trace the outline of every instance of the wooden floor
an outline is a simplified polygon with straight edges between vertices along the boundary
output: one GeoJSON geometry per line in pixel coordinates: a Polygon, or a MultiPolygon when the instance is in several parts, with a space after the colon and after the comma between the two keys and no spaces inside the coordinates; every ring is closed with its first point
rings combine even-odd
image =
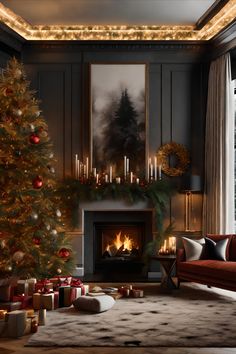
{"type": "MultiPolygon", "coordinates": [[[[0,338],[0,354],[69,354],[127,354],[155,354],[223,354],[236,354],[236,348],[176,348],[171,347],[171,348],[164,347],[152,348],[148,347],[140,348],[135,347],[130,348],[118,347],[82,347],[84,348],[76,347],[67,348],[59,347],[27,347],[23,346],[28,342],[30,335],[16,339],[0,338]]],[[[139,286],[145,289],[145,293],[153,293],[155,290],[157,285],[154,283],[150,284],[144,283],[146,284],[134,284],[134,286],[139,286]]],[[[113,286],[117,287],[122,284],[107,283],[105,284],[96,284],[97,285],[102,287],[105,286],[113,286]]],[[[95,284],[94,284],[90,284],[90,290],[95,284]]]]}

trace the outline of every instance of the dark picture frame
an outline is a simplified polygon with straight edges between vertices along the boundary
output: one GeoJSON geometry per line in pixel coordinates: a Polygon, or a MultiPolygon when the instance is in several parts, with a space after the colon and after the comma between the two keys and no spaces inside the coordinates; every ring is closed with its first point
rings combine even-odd
{"type": "Polygon", "coordinates": [[[91,167],[103,172],[106,172],[112,166],[113,175],[117,176],[122,174],[124,170],[124,157],[129,160],[129,170],[135,175],[139,177],[144,177],[146,168],[147,158],[147,71],[147,63],[113,64],[94,63],[90,65],[90,149],[91,167]]]}

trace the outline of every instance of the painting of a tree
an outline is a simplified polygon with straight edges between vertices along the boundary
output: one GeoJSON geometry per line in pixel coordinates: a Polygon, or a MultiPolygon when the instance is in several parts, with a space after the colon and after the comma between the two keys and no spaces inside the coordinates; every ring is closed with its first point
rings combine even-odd
{"type": "Polygon", "coordinates": [[[92,160],[93,166],[105,171],[108,165],[112,165],[118,174],[122,172],[124,155],[130,159],[132,170],[140,174],[145,171],[145,155],[146,133],[146,79],[145,75],[146,69],[144,64],[91,64],[91,138],[92,160]]]}

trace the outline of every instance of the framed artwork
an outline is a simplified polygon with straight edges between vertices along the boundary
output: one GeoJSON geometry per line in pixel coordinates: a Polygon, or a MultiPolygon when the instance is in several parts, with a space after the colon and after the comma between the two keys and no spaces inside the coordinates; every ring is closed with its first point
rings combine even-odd
{"type": "Polygon", "coordinates": [[[146,64],[90,64],[90,81],[91,122],[91,156],[92,166],[101,171],[107,171],[110,165],[112,166],[114,174],[118,175],[122,174],[124,167],[124,157],[128,159],[129,163],[129,171],[139,176],[145,176],[146,156],[146,149],[147,141],[146,137],[147,125],[146,109],[147,105],[147,80],[146,76],[147,68],[146,64]]]}

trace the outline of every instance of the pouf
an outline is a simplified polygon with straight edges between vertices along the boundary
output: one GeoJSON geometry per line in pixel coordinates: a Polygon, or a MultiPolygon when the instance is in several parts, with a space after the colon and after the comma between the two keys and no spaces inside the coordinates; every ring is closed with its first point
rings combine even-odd
{"type": "Polygon", "coordinates": [[[115,301],[112,296],[106,295],[101,295],[99,296],[82,296],[73,301],[73,304],[75,308],[79,310],[93,312],[97,313],[106,311],[113,307],[114,303],[115,305],[115,301]]]}

